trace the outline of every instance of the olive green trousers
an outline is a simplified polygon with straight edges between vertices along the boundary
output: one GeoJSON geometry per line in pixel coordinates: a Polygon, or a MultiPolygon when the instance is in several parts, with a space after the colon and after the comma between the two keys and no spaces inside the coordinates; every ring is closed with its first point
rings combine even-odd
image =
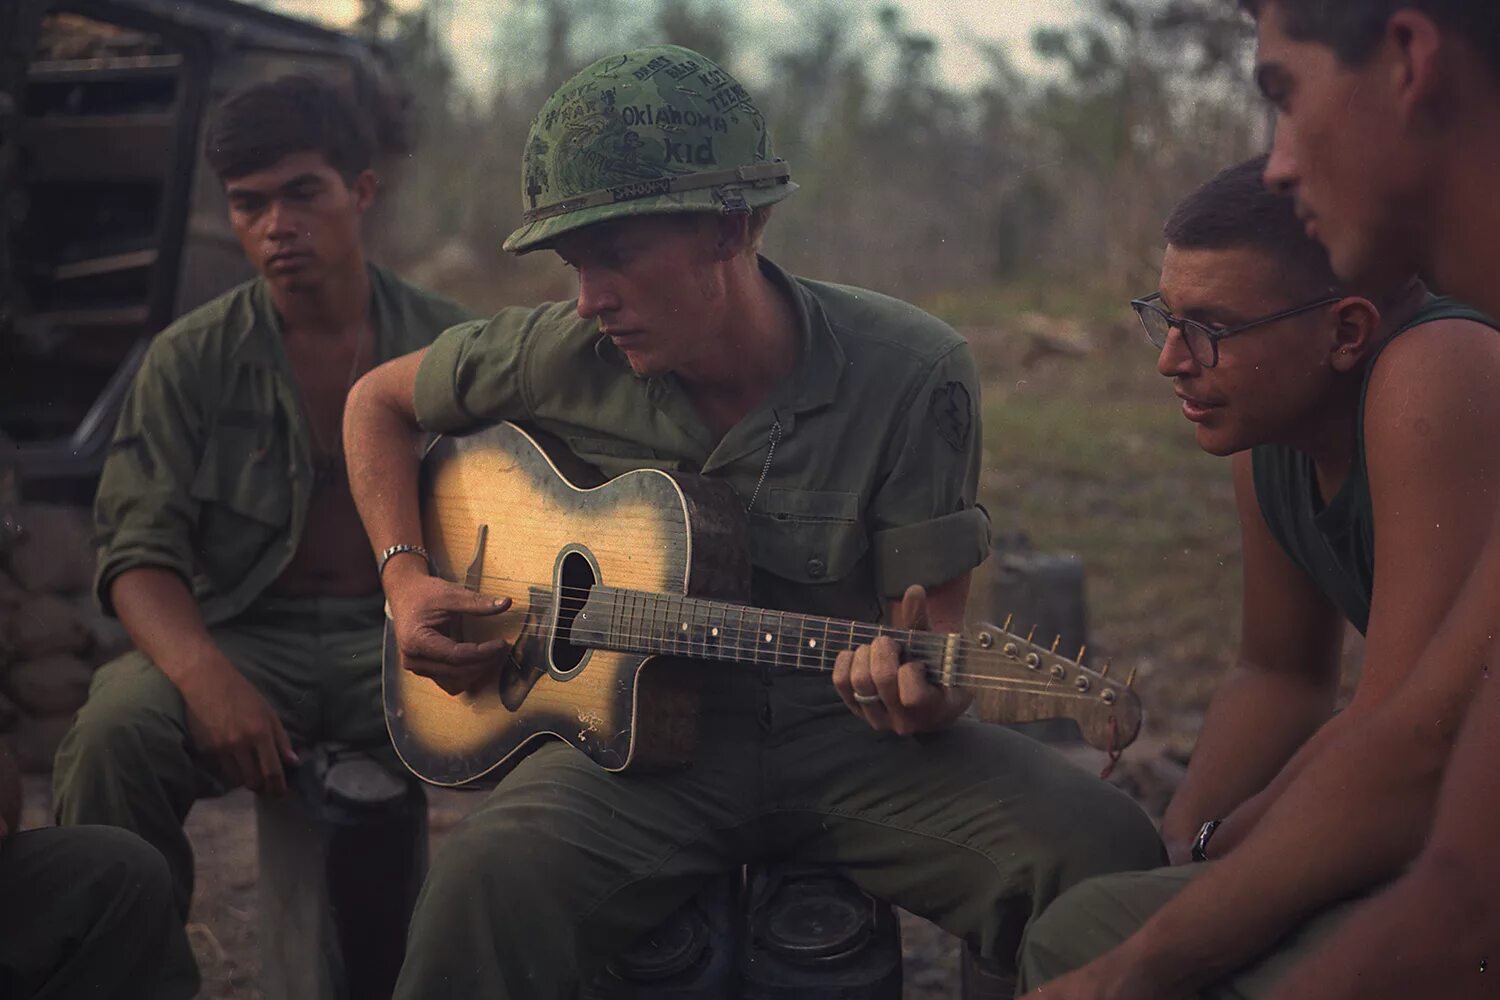
{"type": "Polygon", "coordinates": [[[0,843],[0,997],[33,1000],[185,1000],[196,995],[200,981],[184,931],[173,904],[171,880],[164,859],[140,838],[123,830],[99,827],[37,829],[13,834],[0,843]]]}
{"type": "MultiPolygon", "coordinates": [[[[178,911],[186,919],[193,890],[193,855],[182,825],[195,799],[223,794],[228,789],[192,746],[183,699],[171,681],[144,655],[134,651],[102,667],[94,677],[87,701],[59,749],[52,774],[58,825],[96,824],[123,827],[136,833],[161,852],[170,867],[178,911]]],[[[377,597],[349,598],[262,599],[231,623],[212,629],[213,640],[270,703],[297,749],[325,741],[389,749],[381,703],[380,667],[382,603],[377,597]]]]}
{"type": "Polygon", "coordinates": [[[751,860],[790,859],[832,867],[870,893],[934,921],[986,956],[1013,965],[1023,928],[1066,888],[1096,874],[1161,865],[1165,855],[1151,822],[1130,799],[1023,735],[966,720],[941,733],[912,738],[878,734],[846,710],[825,676],[779,674],[737,666],[709,666],[701,748],[691,767],[677,771],[611,774],[568,746],[554,742],[529,756],[440,844],[415,912],[396,996],[407,999],[571,997],[613,955],[668,916],[712,877],[751,860]]]}
{"type": "MultiPolygon", "coordinates": [[[[1113,875],[1089,880],[1067,892],[1028,930],[1022,952],[1020,985],[1022,993],[1082,966],[1122,943],[1205,869],[1204,865],[1186,865],[1113,875]]],[[[1291,930],[1276,946],[1253,962],[1198,992],[1206,1000],[1251,1000],[1268,995],[1279,979],[1335,930],[1365,896],[1361,896],[1326,909],[1291,930]]]]}

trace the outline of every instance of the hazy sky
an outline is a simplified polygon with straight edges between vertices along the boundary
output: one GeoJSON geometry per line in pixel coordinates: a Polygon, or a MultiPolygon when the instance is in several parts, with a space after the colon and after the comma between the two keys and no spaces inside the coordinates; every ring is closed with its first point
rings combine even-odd
{"type": "MultiPolygon", "coordinates": [[[[1069,23],[1077,18],[1081,0],[894,0],[906,11],[910,28],[933,35],[942,43],[940,70],[956,86],[985,72],[970,39],[1006,43],[1012,60],[1021,69],[1035,69],[1029,42],[1032,31],[1043,25],[1069,23]]],[[[491,80],[489,57],[496,28],[504,23],[504,11],[524,0],[452,0],[452,21],[448,35],[461,74],[476,89],[485,89],[491,80]]],[[[291,14],[337,24],[350,22],[358,8],[357,0],[261,0],[267,5],[291,14]]],[[[741,8],[753,22],[797,24],[792,12],[798,0],[755,0],[741,8]]],[[[851,17],[873,27],[874,11],[892,0],[842,0],[851,17]]],[[[418,6],[422,0],[393,0],[400,10],[418,6]]]]}

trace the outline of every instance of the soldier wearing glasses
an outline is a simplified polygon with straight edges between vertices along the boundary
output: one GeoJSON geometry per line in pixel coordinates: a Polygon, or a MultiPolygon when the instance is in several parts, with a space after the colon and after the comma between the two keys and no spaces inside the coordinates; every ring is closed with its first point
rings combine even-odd
{"type": "Polygon", "coordinates": [[[1307,234],[1289,199],[1264,188],[1265,157],[1228,169],[1187,199],[1169,219],[1159,292],[1133,303],[1202,449],[1231,457],[1242,537],[1244,598],[1240,652],[1209,708],[1185,782],[1167,811],[1162,831],[1175,867],[1090,880],[1063,895],[1027,933],[1022,984],[1049,1000],[1112,997],[1260,996],[1348,915],[1354,901],[1323,909],[1317,871],[1349,844],[1308,842],[1264,864],[1260,821],[1305,767],[1390,700],[1445,618],[1492,531],[1500,488],[1500,452],[1480,440],[1483,429],[1500,427],[1500,397],[1484,388],[1500,383],[1500,341],[1485,317],[1408,279],[1367,298],[1336,278],[1325,250],[1307,234]],[[1344,634],[1349,624],[1366,636],[1360,680],[1350,706],[1335,714],[1344,634]],[[1234,891],[1241,870],[1249,892],[1234,891]]]}

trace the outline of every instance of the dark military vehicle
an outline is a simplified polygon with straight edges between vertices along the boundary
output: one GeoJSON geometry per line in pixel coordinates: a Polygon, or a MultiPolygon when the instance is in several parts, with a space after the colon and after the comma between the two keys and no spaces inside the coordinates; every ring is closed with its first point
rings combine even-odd
{"type": "Polygon", "coordinates": [[[121,400],[151,336],[177,316],[251,276],[228,225],[218,184],[203,162],[199,144],[206,109],[233,87],[297,69],[343,78],[362,105],[382,106],[379,66],[370,47],[343,34],[229,0],[4,0],[0,5],[0,447],[9,440],[27,498],[89,501],[121,400]]]}

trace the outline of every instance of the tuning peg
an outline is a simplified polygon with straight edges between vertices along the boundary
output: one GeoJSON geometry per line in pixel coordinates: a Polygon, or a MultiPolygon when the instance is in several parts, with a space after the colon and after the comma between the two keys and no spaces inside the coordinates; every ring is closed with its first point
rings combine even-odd
{"type": "Polygon", "coordinates": [[[1055,654],[1061,642],[1061,635],[1056,635],[1050,649],[1051,653],[1055,654]]]}
{"type": "Polygon", "coordinates": [[[1101,678],[1107,676],[1111,666],[1111,661],[1106,661],[1098,672],[1101,678]]]}
{"type": "Polygon", "coordinates": [[[1079,651],[1075,659],[1075,662],[1082,665],[1087,648],[1086,644],[1081,646],[1079,651]]]}
{"type": "Polygon", "coordinates": [[[1124,685],[1128,688],[1132,687],[1137,671],[1137,667],[1133,666],[1132,667],[1124,685]]]}
{"type": "Polygon", "coordinates": [[[1026,640],[1028,643],[1032,642],[1035,634],[1036,628],[1034,624],[1027,634],[1026,640]]]}
{"type": "Polygon", "coordinates": [[[1014,614],[1008,614],[1002,626],[1002,631],[1009,632],[1014,618],[1014,614]]]}

